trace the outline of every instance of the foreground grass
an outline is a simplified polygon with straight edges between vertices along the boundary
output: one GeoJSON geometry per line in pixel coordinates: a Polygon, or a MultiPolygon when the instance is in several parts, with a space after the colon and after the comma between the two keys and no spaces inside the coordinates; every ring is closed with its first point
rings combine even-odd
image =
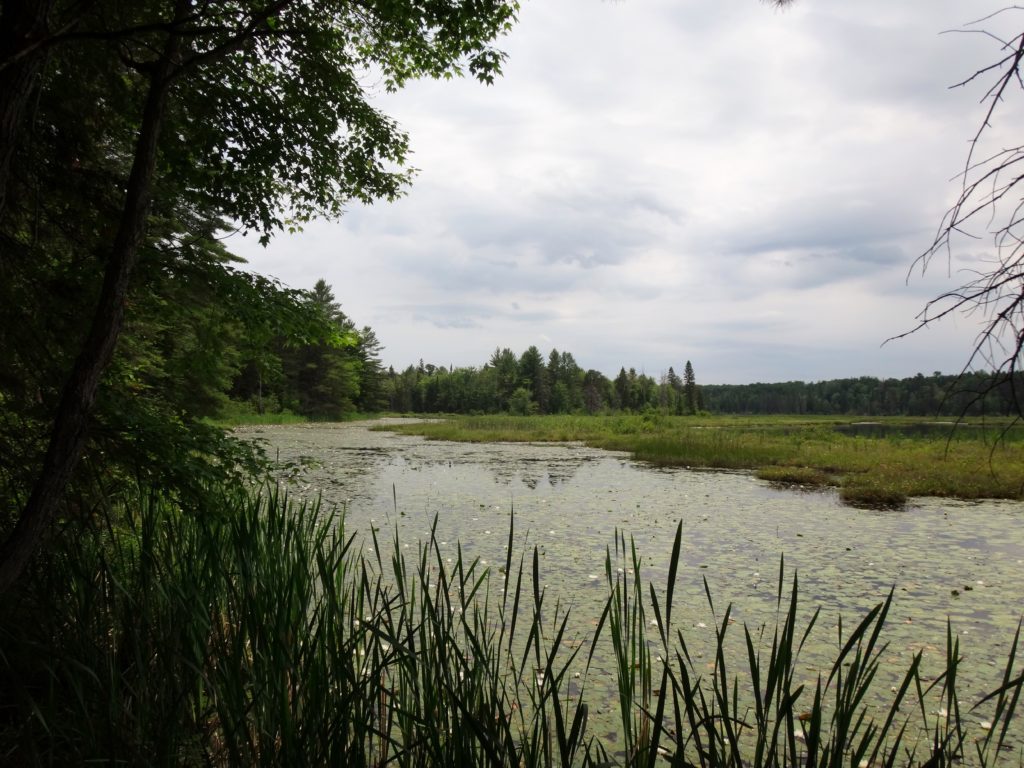
{"type": "MultiPolygon", "coordinates": [[[[617,416],[513,416],[451,417],[443,421],[392,425],[383,428],[435,439],[466,441],[580,441],[593,447],[630,452],[636,459],[660,465],[757,470],[764,479],[810,486],[837,485],[845,502],[875,506],[896,506],[912,496],[941,496],[968,499],[989,498],[1024,499],[1024,444],[1003,422],[968,428],[933,429],[930,435],[876,437],[856,436],[837,432],[834,426],[851,422],[828,417],[677,417],[658,415],[621,415],[617,416]]],[[[914,422],[886,419],[889,426],[914,422]]]]}
{"type": "Polygon", "coordinates": [[[168,500],[147,493],[114,511],[121,523],[60,536],[25,588],[0,599],[0,762],[13,765],[312,766],[338,765],[645,766],[942,766],[955,760],[979,765],[1024,764],[1015,714],[1024,680],[1017,667],[1019,628],[1002,671],[981,701],[960,703],[955,686],[962,653],[950,630],[944,669],[924,671],[919,651],[880,712],[865,704],[886,646],[882,637],[892,594],[841,635],[834,661],[820,670],[813,690],[799,683],[808,674],[799,656],[818,615],[799,622],[797,579],[788,589],[780,566],[775,623],[731,629],[730,609],[718,615],[707,591],[708,608],[716,625],[713,661],[690,654],[686,635],[671,624],[682,529],[677,530],[665,588],[644,582],[635,545],[619,533],[605,560],[607,603],[595,626],[581,636],[555,595],[545,593],[536,549],[516,557],[517,540],[510,524],[506,563],[495,572],[460,556],[449,562],[432,536],[409,558],[397,540],[385,555],[374,536],[373,556],[344,533],[343,520],[313,507],[291,507],[280,496],[257,497],[228,493],[216,497],[222,514],[188,515],[168,500]],[[593,656],[608,646],[613,657],[620,737],[613,749],[588,731],[587,674],[593,656]],[[725,637],[743,634],[738,656],[725,637]],[[981,732],[967,721],[981,718],[988,726],[981,732]]]}

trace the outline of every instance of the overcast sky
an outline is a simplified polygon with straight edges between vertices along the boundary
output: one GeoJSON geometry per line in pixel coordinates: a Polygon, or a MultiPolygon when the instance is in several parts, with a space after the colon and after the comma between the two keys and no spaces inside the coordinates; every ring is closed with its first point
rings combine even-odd
{"type": "MultiPolygon", "coordinates": [[[[958,284],[987,253],[984,239],[906,280],[914,258],[926,248],[957,190],[955,178],[981,117],[983,87],[948,88],[999,57],[998,44],[980,34],[946,34],[1004,5],[978,0],[802,0],[785,12],[753,0],[524,0],[519,22],[501,46],[508,54],[504,77],[490,88],[471,81],[421,82],[377,100],[411,135],[417,179],[400,202],[353,208],[339,222],[310,224],[302,235],[280,236],[263,250],[252,236],[227,243],[255,269],[300,289],[326,278],[345,311],[358,325],[372,325],[385,347],[384,362],[400,369],[421,359],[439,365],[480,366],[497,347],[570,350],[580,365],[614,375],[622,365],[657,376],[692,360],[699,383],[738,383],[959,371],[977,331],[978,318],[960,318],[883,346],[886,338],[910,329],[927,299],[958,284]]],[[[995,142],[1024,125],[1024,112],[1011,103],[993,126],[995,142]]],[[[994,30],[1022,23],[1019,11],[987,23],[994,30]]]]}

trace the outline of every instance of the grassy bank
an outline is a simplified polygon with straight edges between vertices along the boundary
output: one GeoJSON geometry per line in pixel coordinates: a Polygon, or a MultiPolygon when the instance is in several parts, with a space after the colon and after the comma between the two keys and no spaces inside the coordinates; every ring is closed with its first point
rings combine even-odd
{"type": "MultiPolygon", "coordinates": [[[[227,429],[240,426],[283,425],[308,423],[311,421],[308,417],[286,409],[278,411],[265,410],[261,414],[251,402],[229,400],[223,406],[217,416],[205,420],[211,425],[227,429]]],[[[352,421],[376,418],[381,414],[366,414],[358,412],[349,412],[339,421],[352,421]]]]}
{"type": "Polygon", "coordinates": [[[147,493],[113,511],[123,523],[63,532],[23,589],[0,599],[0,763],[15,765],[318,766],[329,765],[654,766],[891,765],[1024,764],[1016,707],[1022,685],[1014,636],[1004,671],[992,670],[991,696],[961,703],[955,689],[962,653],[951,631],[944,668],[924,670],[919,651],[882,709],[866,704],[883,652],[889,599],[841,630],[834,658],[808,687],[801,651],[818,615],[801,624],[797,581],[779,572],[776,615],[755,627],[732,626],[729,608],[717,613],[708,592],[708,620],[716,629],[710,657],[691,654],[686,634],[672,625],[682,528],[677,531],[666,585],[645,583],[638,554],[628,537],[617,534],[604,563],[608,599],[600,618],[580,629],[558,595],[545,593],[537,550],[523,552],[511,526],[506,561],[494,571],[458,556],[449,562],[432,536],[410,551],[397,541],[383,552],[376,539],[353,547],[340,518],[313,507],[290,507],[280,496],[255,497],[220,492],[221,515],[189,516],[171,502],[147,493]],[[587,691],[590,663],[600,648],[611,648],[618,700],[610,715],[620,724],[614,745],[591,735],[587,691]]]}
{"type": "Polygon", "coordinates": [[[629,452],[637,459],[660,465],[756,470],[766,480],[812,486],[837,485],[845,502],[876,506],[901,505],[909,496],[941,496],[963,498],[1024,499],[1024,442],[1004,422],[931,428],[928,434],[914,434],[913,427],[924,421],[882,420],[879,424],[892,430],[901,425],[908,430],[892,432],[885,437],[848,434],[834,428],[856,420],[823,417],[678,417],[658,415],[621,415],[617,416],[453,417],[441,422],[391,425],[385,428],[442,440],[475,441],[579,441],[594,447],[629,452]]]}
{"type": "Polygon", "coordinates": [[[308,419],[287,409],[279,411],[265,410],[261,413],[252,402],[227,399],[221,407],[217,416],[205,420],[211,424],[225,429],[245,425],[271,425],[305,423],[308,419]]]}

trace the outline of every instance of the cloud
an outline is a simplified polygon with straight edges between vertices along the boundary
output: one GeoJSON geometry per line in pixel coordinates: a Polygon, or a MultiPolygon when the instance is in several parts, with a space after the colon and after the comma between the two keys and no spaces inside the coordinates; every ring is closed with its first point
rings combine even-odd
{"type": "MultiPolygon", "coordinates": [[[[614,374],[622,364],[655,374],[691,359],[706,381],[813,380],[835,375],[900,375],[960,368],[976,331],[978,318],[962,318],[913,339],[882,347],[880,342],[909,328],[927,299],[955,286],[987,257],[984,241],[906,279],[952,200],[969,138],[978,125],[980,86],[948,88],[999,55],[992,40],[977,34],[940,34],[1000,6],[966,8],[957,0],[866,1],[855,4],[801,0],[782,13],[764,4],[658,0],[643,4],[561,0],[523,5],[520,23],[507,39],[506,77],[488,89],[469,81],[416,83],[379,101],[410,132],[418,176],[408,196],[392,205],[353,208],[339,224],[314,223],[299,237],[278,239],[264,252],[246,241],[240,249],[254,267],[301,287],[325,276],[352,318],[375,328],[396,368],[422,358],[462,365],[481,365],[497,345],[521,351],[531,344],[571,351],[581,365],[614,374]]],[[[994,141],[1014,136],[1024,122],[1020,104],[1009,102],[995,127],[994,141]]],[[[1015,18],[1006,14],[993,24],[1011,27],[1015,18]]]]}

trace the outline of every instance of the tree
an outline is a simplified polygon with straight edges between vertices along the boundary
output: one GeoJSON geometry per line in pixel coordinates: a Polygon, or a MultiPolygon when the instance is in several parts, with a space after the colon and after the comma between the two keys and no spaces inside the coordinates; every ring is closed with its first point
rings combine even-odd
{"type": "Polygon", "coordinates": [[[386,407],[388,402],[384,387],[384,373],[380,355],[384,348],[373,329],[365,325],[359,332],[356,347],[356,352],[360,361],[359,398],[357,405],[362,412],[376,412],[386,407]]]}
{"type": "Polygon", "coordinates": [[[1024,162],[1024,143],[1006,146],[989,135],[999,112],[1012,99],[1024,96],[1024,29],[1007,39],[986,28],[987,24],[1006,14],[1024,13],[1020,6],[1009,6],[964,27],[968,31],[989,37],[995,44],[995,60],[961,81],[958,88],[982,80],[988,87],[983,100],[984,113],[969,145],[957,199],[946,213],[931,244],[914,263],[924,272],[938,256],[952,258],[953,250],[965,241],[989,240],[993,254],[989,268],[977,272],[962,285],[928,302],[918,318],[918,325],[910,331],[893,338],[902,338],[955,314],[975,314],[982,318],[982,328],[961,372],[961,378],[976,367],[994,372],[986,389],[975,393],[982,400],[989,391],[1009,390],[1018,415],[1024,416],[1024,391],[1020,374],[1024,357],[1024,177],[1020,169],[1024,162]]]}
{"type": "Polygon", "coordinates": [[[519,382],[519,363],[515,353],[508,347],[500,349],[496,348],[490,359],[488,365],[495,371],[497,392],[497,409],[504,412],[509,406],[509,401],[519,382]]]}
{"type": "MultiPolygon", "coordinates": [[[[964,78],[954,87],[965,87],[978,81],[987,87],[982,100],[982,114],[968,148],[955,202],[946,212],[932,241],[913,264],[923,272],[945,254],[948,264],[961,242],[990,241],[993,256],[987,268],[979,269],[961,285],[929,301],[918,316],[918,325],[887,340],[899,340],[957,314],[972,315],[981,319],[981,329],[960,373],[963,394],[973,395],[968,405],[982,403],[991,392],[1009,397],[1019,418],[1024,416],[1024,300],[1024,176],[1019,169],[1024,165],[1024,142],[1004,143],[993,135],[992,128],[1007,103],[1024,95],[1024,24],[1018,24],[1011,34],[1001,34],[990,27],[1010,14],[1024,14],[1022,7],[1011,4],[968,24],[961,30],[991,39],[994,47],[993,61],[964,78]],[[976,369],[992,372],[984,388],[973,387],[969,374],[976,369]]],[[[770,0],[778,7],[789,5],[795,0],[770,0]]]]}
{"type": "Polygon", "coordinates": [[[629,410],[632,406],[632,394],[631,381],[624,368],[620,366],[620,370],[614,381],[614,389],[618,407],[623,410],[629,410]]]}
{"type": "Polygon", "coordinates": [[[530,415],[538,410],[536,401],[532,399],[530,391],[524,387],[518,387],[509,399],[508,408],[509,413],[515,415],[530,415]]]}
{"type": "Polygon", "coordinates": [[[536,346],[531,345],[521,356],[519,360],[519,379],[522,385],[530,392],[532,400],[536,403],[540,413],[548,413],[549,409],[550,390],[549,385],[548,372],[542,355],[536,346]]]}
{"type": "Polygon", "coordinates": [[[668,395],[667,399],[671,406],[672,412],[677,415],[681,415],[683,411],[683,380],[675,373],[674,368],[670,366],[666,379],[666,383],[668,390],[668,395]]]}
{"type": "Polygon", "coordinates": [[[694,371],[691,363],[688,359],[685,364],[683,380],[683,395],[685,403],[685,412],[691,415],[696,414],[698,410],[698,397],[696,381],[694,371]]]}
{"type": "Polygon", "coordinates": [[[570,352],[559,353],[555,348],[549,354],[547,370],[550,393],[550,400],[549,409],[551,413],[569,413],[578,411],[583,408],[582,386],[582,373],[573,356],[570,352]]]}
{"type": "Polygon", "coordinates": [[[395,199],[410,180],[402,166],[408,149],[406,134],[368,102],[360,74],[374,70],[392,90],[415,76],[449,77],[464,70],[487,83],[499,73],[502,57],[491,42],[510,26],[518,6],[513,0],[471,0],[426,4],[413,0],[367,5],[330,0],[240,0],[218,3],[95,0],[10,0],[0,10],[0,254],[5,272],[36,258],[67,260],[82,248],[67,236],[39,242],[34,221],[41,219],[59,228],[64,195],[59,183],[43,188],[36,178],[66,181],[85,163],[92,179],[105,178],[104,193],[96,202],[81,194],[72,200],[81,222],[92,221],[90,239],[101,277],[82,286],[90,298],[78,316],[77,348],[61,375],[60,396],[50,415],[47,445],[30,492],[0,550],[0,592],[8,588],[25,568],[50,523],[85,445],[97,395],[124,328],[126,301],[143,251],[165,259],[189,239],[187,230],[172,228],[161,241],[148,236],[162,212],[196,210],[235,221],[266,238],[315,216],[339,216],[349,200],[395,199]],[[61,103],[60,95],[88,107],[84,116],[61,103]]]}
{"type": "Polygon", "coordinates": [[[288,357],[292,394],[298,404],[298,411],[315,419],[326,420],[337,419],[354,409],[360,394],[362,362],[357,352],[358,338],[354,325],[344,313],[326,281],[319,279],[306,299],[312,312],[322,318],[324,323],[332,332],[329,337],[297,348],[288,357]]]}

